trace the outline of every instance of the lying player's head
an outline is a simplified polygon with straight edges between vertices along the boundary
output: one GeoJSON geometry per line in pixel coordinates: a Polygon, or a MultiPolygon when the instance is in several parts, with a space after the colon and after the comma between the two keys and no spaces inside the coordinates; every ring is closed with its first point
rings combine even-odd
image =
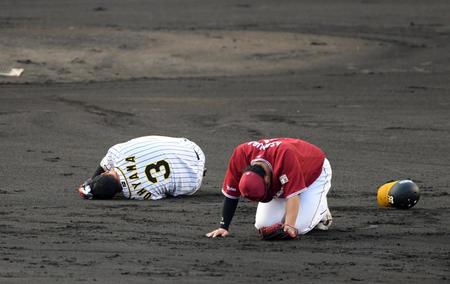
{"type": "Polygon", "coordinates": [[[108,174],[102,174],[86,181],[83,185],[79,188],[80,196],[85,199],[111,199],[118,193],[123,190],[119,181],[114,175],[108,174]]]}
{"type": "Polygon", "coordinates": [[[253,201],[264,202],[269,202],[274,197],[270,196],[269,187],[265,180],[266,173],[264,169],[261,165],[249,165],[244,171],[239,183],[239,189],[242,195],[246,198],[253,201]]]}

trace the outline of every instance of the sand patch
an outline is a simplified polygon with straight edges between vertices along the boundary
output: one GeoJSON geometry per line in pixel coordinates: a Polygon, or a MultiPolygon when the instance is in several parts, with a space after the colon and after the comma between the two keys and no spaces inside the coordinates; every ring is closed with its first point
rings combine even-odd
{"type": "Polygon", "coordinates": [[[280,32],[248,31],[134,31],[109,28],[71,28],[67,29],[24,29],[4,30],[3,40],[0,44],[0,68],[20,67],[26,69],[21,78],[0,78],[0,81],[31,82],[51,81],[62,82],[123,80],[134,78],[168,78],[214,76],[262,75],[302,70],[324,64],[343,62],[345,58],[356,58],[369,53],[376,48],[370,42],[358,39],[280,32]]]}

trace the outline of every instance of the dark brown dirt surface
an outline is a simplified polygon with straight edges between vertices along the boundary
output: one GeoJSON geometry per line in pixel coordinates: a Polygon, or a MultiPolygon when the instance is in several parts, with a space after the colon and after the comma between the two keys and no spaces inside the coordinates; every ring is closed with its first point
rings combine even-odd
{"type": "Polygon", "coordinates": [[[450,196],[448,173],[450,165],[450,3],[446,1],[253,1],[1,1],[0,6],[0,69],[15,67],[26,68],[19,78],[0,77],[0,144],[2,151],[0,198],[0,283],[281,283],[399,283],[448,283],[450,278],[450,196]],[[334,171],[333,186],[328,199],[335,223],[329,232],[312,232],[295,241],[265,242],[258,240],[253,225],[256,204],[241,201],[230,229],[231,237],[224,239],[208,239],[203,235],[218,225],[222,200],[220,188],[228,159],[235,145],[247,140],[282,136],[303,138],[321,146],[327,153],[334,171]],[[192,197],[145,202],[118,200],[92,202],[79,199],[75,189],[94,169],[109,146],[142,135],[185,136],[198,143],[206,153],[208,172],[201,190],[192,197]],[[421,200],[414,208],[405,211],[376,208],[376,189],[388,179],[412,178],[422,190],[421,200]],[[180,44],[181,55],[170,51],[159,53],[156,61],[138,62],[144,57],[133,55],[132,49],[152,55],[152,49],[138,37],[156,35],[169,46],[180,44]],[[224,44],[232,61],[215,49],[204,60],[190,44],[209,43],[224,44]],[[282,42],[266,49],[259,44],[269,38],[282,42]],[[242,43],[249,36],[249,41],[239,46],[242,52],[232,51],[233,37],[242,43]],[[122,48],[129,57],[115,60],[122,48]],[[56,53],[41,60],[46,48],[56,53]],[[31,52],[35,42],[37,53],[31,52]]]}

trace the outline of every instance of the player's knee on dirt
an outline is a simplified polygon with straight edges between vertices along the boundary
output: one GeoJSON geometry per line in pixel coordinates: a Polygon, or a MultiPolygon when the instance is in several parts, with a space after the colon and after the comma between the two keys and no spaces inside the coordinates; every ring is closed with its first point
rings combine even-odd
{"type": "Polygon", "coordinates": [[[310,216],[299,216],[295,225],[298,231],[298,234],[302,235],[307,233],[314,229],[321,220],[321,215],[317,215],[310,218],[308,217],[310,216]]]}

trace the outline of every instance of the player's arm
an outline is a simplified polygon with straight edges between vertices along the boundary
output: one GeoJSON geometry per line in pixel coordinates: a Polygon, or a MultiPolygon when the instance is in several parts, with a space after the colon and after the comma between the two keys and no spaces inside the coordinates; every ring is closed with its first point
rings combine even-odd
{"type": "Polygon", "coordinates": [[[98,166],[92,177],[93,178],[105,172],[105,171],[99,164],[98,166]]]}
{"type": "Polygon", "coordinates": [[[280,182],[282,183],[284,190],[284,196],[286,199],[285,212],[285,220],[283,226],[284,231],[294,238],[297,237],[298,232],[295,227],[300,207],[300,192],[306,188],[303,173],[302,165],[296,155],[291,149],[288,149],[283,153],[281,166],[279,170],[280,174],[280,182]]]}
{"type": "Polygon", "coordinates": [[[92,176],[92,177],[88,179],[82,184],[77,188],[77,190],[82,198],[84,199],[88,199],[87,196],[84,186],[91,180],[97,176],[98,176],[105,172],[105,171],[100,164],[99,164],[96,170],[92,176]]]}
{"type": "Polygon", "coordinates": [[[295,227],[295,225],[300,204],[300,197],[298,194],[287,199],[286,204],[286,211],[285,220],[284,224],[280,223],[276,223],[270,226],[260,228],[259,230],[260,237],[264,240],[283,240],[296,239],[298,235],[298,231],[295,227]]]}
{"type": "Polygon", "coordinates": [[[229,161],[222,188],[222,192],[225,197],[223,203],[222,212],[222,216],[219,228],[206,234],[206,236],[211,238],[220,237],[225,237],[229,234],[228,229],[236,210],[240,195],[238,187],[239,181],[242,174],[242,168],[241,164],[248,164],[245,160],[245,158],[242,152],[239,147],[234,150],[232,155],[229,161]]]}
{"type": "Polygon", "coordinates": [[[224,199],[222,210],[222,215],[221,219],[220,226],[219,228],[206,234],[206,236],[212,238],[221,237],[225,237],[229,234],[228,230],[237,207],[239,199],[238,198],[234,199],[226,197],[224,199]]]}
{"type": "Polygon", "coordinates": [[[118,145],[115,145],[110,148],[109,149],[107,153],[102,159],[96,169],[92,177],[93,178],[105,172],[112,170],[113,167],[114,169],[115,161],[119,160],[120,152],[120,144],[116,144],[118,145]]]}
{"type": "Polygon", "coordinates": [[[291,237],[296,237],[298,234],[297,230],[295,227],[300,205],[300,195],[296,195],[287,199],[286,204],[286,213],[284,227],[284,231],[288,233],[291,237]]]}

